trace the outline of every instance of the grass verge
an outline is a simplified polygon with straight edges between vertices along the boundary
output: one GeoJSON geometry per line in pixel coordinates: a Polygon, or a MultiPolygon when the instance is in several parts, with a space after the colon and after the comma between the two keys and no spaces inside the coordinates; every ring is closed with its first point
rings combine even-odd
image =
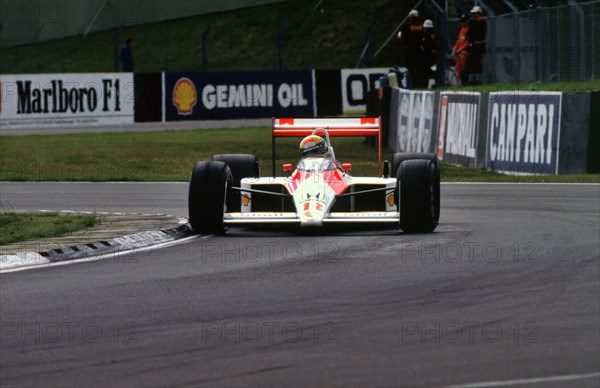
{"type": "Polygon", "coordinates": [[[472,85],[461,87],[453,87],[447,88],[448,90],[459,91],[468,91],[486,93],[504,91],[518,91],[525,92],[548,91],[574,92],[583,91],[596,91],[600,90],[600,80],[592,80],[584,82],[564,82],[544,83],[540,82],[526,83],[492,83],[474,86],[472,85]]]}
{"type": "Polygon", "coordinates": [[[0,245],[4,245],[9,244],[42,238],[57,237],[78,231],[95,225],[98,220],[96,216],[90,215],[70,215],[55,213],[21,213],[9,212],[7,213],[0,213],[0,245]]]}
{"type": "MultiPolygon", "coordinates": [[[[0,138],[0,180],[9,181],[187,181],[196,161],[211,159],[213,154],[224,153],[244,153],[255,154],[260,161],[262,176],[271,174],[271,132],[269,127],[249,127],[245,128],[133,133],[107,133],[29,136],[4,136],[0,138]]],[[[600,174],[561,175],[555,176],[509,176],[485,170],[444,164],[442,168],[442,180],[450,181],[484,182],[488,181],[523,182],[600,182],[600,174]]],[[[377,150],[362,138],[334,138],[332,142],[339,160],[353,163],[353,176],[377,176],[377,150]]],[[[298,159],[298,145],[300,138],[279,138],[277,142],[277,157],[276,164],[280,176],[282,163],[295,163],[298,159]]],[[[385,150],[383,158],[391,161],[393,151],[385,150]]]]}
{"type": "MultiPolygon", "coordinates": [[[[211,159],[213,154],[226,153],[244,153],[255,154],[260,162],[263,176],[271,173],[271,132],[269,127],[249,127],[248,128],[134,133],[112,133],[0,137],[0,180],[27,181],[186,181],[196,161],[211,159]]],[[[355,175],[375,175],[377,171],[377,151],[361,138],[336,138],[333,142],[338,160],[353,162],[355,175]]],[[[299,157],[298,150],[299,138],[279,138],[277,142],[278,165],[296,162],[299,157]]]]}

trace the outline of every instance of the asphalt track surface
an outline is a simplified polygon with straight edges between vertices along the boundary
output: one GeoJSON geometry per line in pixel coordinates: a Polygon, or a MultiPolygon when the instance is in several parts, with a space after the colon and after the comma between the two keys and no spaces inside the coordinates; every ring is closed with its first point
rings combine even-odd
{"type": "MultiPolygon", "coordinates": [[[[299,235],[291,230],[233,228],[224,236],[204,236],[177,246],[97,261],[0,275],[1,307],[0,385],[7,386],[441,386],[480,383],[472,386],[600,386],[600,339],[600,185],[475,185],[443,184],[441,224],[434,234],[406,235],[394,230],[332,230],[329,235],[299,235]]],[[[4,183],[0,185],[2,200],[18,209],[59,208],[111,211],[137,211],[186,215],[186,184],[4,183]]]]}

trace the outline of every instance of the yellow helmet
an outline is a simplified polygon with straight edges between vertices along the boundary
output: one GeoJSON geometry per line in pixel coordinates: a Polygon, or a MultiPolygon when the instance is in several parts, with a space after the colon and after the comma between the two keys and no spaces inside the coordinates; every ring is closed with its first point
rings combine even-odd
{"type": "Polygon", "coordinates": [[[315,135],[309,135],[302,140],[299,147],[301,156],[304,157],[312,155],[319,156],[326,156],[329,149],[326,141],[322,137],[315,135]]]}

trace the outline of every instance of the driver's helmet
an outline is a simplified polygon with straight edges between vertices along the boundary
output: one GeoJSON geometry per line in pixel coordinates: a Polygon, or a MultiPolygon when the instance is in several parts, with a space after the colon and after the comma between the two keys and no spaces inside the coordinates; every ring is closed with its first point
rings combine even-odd
{"type": "Polygon", "coordinates": [[[326,141],[321,136],[315,135],[308,135],[301,141],[299,146],[301,157],[312,156],[329,156],[329,148],[326,141]]]}

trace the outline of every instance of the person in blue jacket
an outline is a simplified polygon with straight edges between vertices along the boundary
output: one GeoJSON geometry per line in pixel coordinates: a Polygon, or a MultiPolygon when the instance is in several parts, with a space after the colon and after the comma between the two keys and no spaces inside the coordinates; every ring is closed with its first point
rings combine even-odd
{"type": "Polygon", "coordinates": [[[133,72],[134,68],[133,49],[133,40],[132,36],[125,39],[125,43],[122,47],[119,54],[119,59],[121,63],[121,68],[123,72],[133,72]]]}

